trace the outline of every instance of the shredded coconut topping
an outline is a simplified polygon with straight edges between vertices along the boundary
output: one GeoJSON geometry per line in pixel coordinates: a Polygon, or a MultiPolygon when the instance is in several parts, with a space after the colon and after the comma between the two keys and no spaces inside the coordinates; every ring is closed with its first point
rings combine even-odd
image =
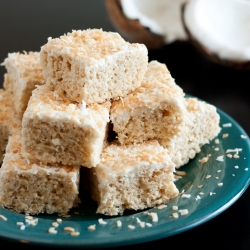
{"type": "Polygon", "coordinates": [[[100,224],[104,225],[108,223],[101,218],[99,219],[98,220],[99,224],[100,224]]]}
{"type": "Polygon", "coordinates": [[[178,218],[179,216],[177,212],[175,212],[172,214],[174,218],[178,218]]]}
{"type": "Polygon", "coordinates": [[[62,219],[58,218],[56,221],[59,223],[63,222],[62,221],[62,219]]]}
{"type": "Polygon", "coordinates": [[[157,207],[159,210],[162,209],[166,208],[168,206],[164,204],[163,204],[157,207]]]}
{"type": "Polygon", "coordinates": [[[202,198],[198,195],[197,195],[195,199],[196,201],[202,198]]]}
{"type": "Polygon", "coordinates": [[[189,209],[180,209],[179,211],[181,215],[187,215],[189,213],[188,210],[189,209]]]}
{"type": "Polygon", "coordinates": [[[149,216],[151,216],[153,222],[157,222],[158,220],[158,214],[154,212],[148,213],[149,216]]]}
{"type": "Polygon", "coordinates": [[[232,127],[232,123],[226,123],[221,126],[225,127],[232,127]]]}
{"type": "Polygon", "coordinates": [[[230,135],[226,133],[227,134],[223,134],[222,137],[222,138],[226,138],[230,135]]]}
{"type": "Polygon", "coordinates": [[[175,172],[177,175],[184,176],[186,175],[186,172],[184,171],[177,171],[175,172]]]}
{"type": "Polygon", "coordinates": [[[117,226],[117,227],[121,227],[122,226],[122,222],[119,220],[116,222],[117,226]]]}
{"type": "Polygon", "coordinates": [[[54,227],[58,227],[60,225],[56,222],[53,222],[52,225],[54,227]]]}
{"type": "Polygon", "coordinates": [[[74,228],[70,227],[64,227],[64,231],[74,232],[76,230],[74,228]]]}
{"type": "Polygon", "coordinates": [[[71,232],[70,235],[73,236],[79,236],[80,234],[80,232],[71,232]]]}
{"type": "Polygon", "coordinates": [[[234,154],[233,158],[234,157],[236,159],[240,158],[239,157],[239,155],[238,154],[234,154]]]}
{"type": "Polygon", "coordinates": [[[182,196],[180,197],[186,198],[190,198],[191,196],[191,194],[182,194],[182,196]]]}
{"type": "Polygon", "coordinates": [[[224,155],[220,155],[222,156],[219,156],[215,159],[218,161],[223,162],[224,160],[224,155]]]}
{"type": "Polygon", "coordinates": [[[219,139],[215,139],[215,144],[219,144],[219,139]]]}
{"type": "Polygon", "coordinates": [[[91,225],[86,229],[91,230],[95,230],[96,229],[96,225],[94,224],[95,225],[91,225]]]}
{"type": "Polygon", "coordinates": [[[48,231],[49,231],[49,233],[53,234],[57,234],[57,229],[56,231],[54,227],[50,227],[48,231]]]}
{"type": "Polygon", "coordinates": [[[198,161],[201,162],[202,164],[206,163],[211,155],[210,153],[208,156],[204,157],[200,160],[198,161]]]}
{"type": "Polygon", "coordinates": [[[144,228],[145,226],[145,222],[143,222],[137,217],[136,219],[138,224],[139,224],[141,228],[144,228]]]}
{"type": "Polygon", "coordinates": [[[1,215],[0,214],[0,218],[5,221],[7,221],[7,218],[5,216],[1,215]]]}
{"type": "Polygon", "coordinates": [[[238,153],[242,151],[242,148],[237,148],[233,149],[228,149],[227,148],[226,153],[234,153],[234,152],[238,154],[238,153]]]}

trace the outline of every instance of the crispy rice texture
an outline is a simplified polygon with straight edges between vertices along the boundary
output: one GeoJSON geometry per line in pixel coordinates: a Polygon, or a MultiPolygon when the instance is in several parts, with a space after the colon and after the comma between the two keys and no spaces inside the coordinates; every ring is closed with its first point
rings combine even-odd
{"type": "Polygon", "coordinates": [[[67,165],[82,165],[86,167],[95,167],[100,161],[100,155],[106,138],[107,130],[107,125],[109,121],[109,105],[106,103],[102,105],[94,104],[87,106],[83,101],[81,104],[73,103],[64,97],[59,96],[46,85],[41,85],[34,90],[30,99],[29,104],[23,116],[22,123],[22,153],[25,158],[35,161],[39,160],[45,163],[61,163],[67,165]]]}
{"type": "Polygon", "coordinates": [[[7,57],[2,64],[6,68],[7,72],[4,76],[4,88],[12,92],[13,105],[16,115],[21,118],[26,108],[33,89],[38,85],[44,84],[45,82],[43,75],[42,68],[40,62],[40,52],[34,52],[30,52],[18,53],[9,53],[7,57]]]}
{"type": "Polygon", "coordinates": [[[188,111],[184,122],[185,125],[180,132],[176,134],[174,138],[170,140],[164,140],[166,139],[159,140],[160,144],[167,148],[172,161],[176,164],[176,169],[187,163],[189,160],[194,158],[196,154],[200,152],[203,145],[208,143],[221,132],[221,128],[219,125],[220,121],[220,117],[216,110],[216,107],[212,105],[199,100],[195,98],[185,98],[185,104],[188,111]]]}
{"type": "Polygon", "coordinates": [[[148,65],[148,69],[140,87],[125,97],[119,100],[112,102],[110,117],[114,127],[114,131],[118,134],[118,141],[122,144],[126,144],[136,142],[141,143],[150,139],[156,139],[163,138],[168,139],[172,138],[182,129],[184,118],[186,114],[186,108],[184,102],[184,92],[175,82],[165,64],[162,64],[156,61],[151,61],[148,65]]]}
{"type": "Polygon", "coordinates": [[[2,162],[9,136],[11,133],[12,129],[16,126],[21,123],[21,120],[15,118],[13,107],[12,99],[12,95],[11,91],[2,89],[0,89],[0,162],[2,162]]]}
{"type": "Polygon", "coordinates": [[[12,135],[11,135],[6,148],[6,153],[0,171],[0,205],[18,213],[33,214],[47,213],[50,214],[54,213],[67,214],[72,207],[77,206],[80,201],[78,197],[79,181],[79,174],[80,166],[49,165],[29,163],[22,157],[21,150],[21,128],[14,130],[12,135]]]}
{"type": "Polygon", "coordinates": [[[179,192],[174,183],[175,164],[171,160],[166,150],[156,141],[148,141],[150,142],[136,145],[132,144],[128,146],[121,146],[116,144],[112,144],[104,149],[101,156],[101,163],[95,168],[89,169],[89,177],[91,197],[98,202],[98,206],[97,213],[108,215],[122,215],[125,210],[140,210],[162,204],[177,196],[179,192]]]}
{"type": "Polygon", "coordinates": [[[113,98],[123,97],[140,86],[142,80],[147,68],[148,60],[148,52],[145,44],[132,43],[126,42],[117,32],[106,32],[101,29],[88,29],[86,30],[77,30],[55,39],[49,38],[47,43],[41,47],[41,63],[44,74],[49,84],[51,84],[56,92],[60,93],[64,93],[69,100],[80,102],[83,100],[87,103],[102,103],[113,98]]]}
{"type": "Polygon", "coordinates": [[[60,163],[66,165],[82,165],[86,167],[95,167],[100,161],[100,155],[105,141],[107,137],[107,131],[109,119],[109,104],[107,103],[101,105],[97,104],[86,105],[85,101],[80,104],[73,103],[63,96],[59,96],[46,85],[41,85],[34,90],[30,99],[29,104],[23,116],[22,123],[22,153],[25,158],[34,161],[38,160],[47,163],[60,163]]]}

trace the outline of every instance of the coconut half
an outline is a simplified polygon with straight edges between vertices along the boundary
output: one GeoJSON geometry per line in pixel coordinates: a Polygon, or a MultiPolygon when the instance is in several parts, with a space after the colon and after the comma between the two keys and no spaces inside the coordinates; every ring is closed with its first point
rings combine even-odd
{"type": "Polygon", "coordinates": [[[115,27],[121,35],[131,42],[143,43],[150,49],[156,49],[162,47],[167,44],[177,41],[186,41],[187,37],[181,19],[181,5],[189,0],[105,0],[106,6],[110,19],[115,27]]]}
{"type": "Polygon", "coordinates": [[[182,19],[183,25],[190,42],[194,45],[194,47],[204,55],[208,59],[218,64],[238,69],[249,70],[250,68],[250,0],[191,0],[183,5],[182,10],[182,19]]]}

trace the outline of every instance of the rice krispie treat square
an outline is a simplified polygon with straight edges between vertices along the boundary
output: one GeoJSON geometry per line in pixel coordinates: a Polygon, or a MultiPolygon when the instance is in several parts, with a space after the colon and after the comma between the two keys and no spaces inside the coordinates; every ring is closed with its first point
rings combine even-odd
{"type": "Polygon", "coordinates": [[[45,83],[43,76],[42,68],[40,62],[40,52],[27,52],[29,53],[23,52],[25,53],[9,53],[7,57],[2,64],[6,67],[7,73],[4,75],[5,79],[4,84],[4,88],[10,90],[13,94],[13,101],[14,109],[18,116],[22,117],[23,113],[26,108],[33,89],[38,85],[41,85],[45,83]]]}
{"type": "Polygon", "coordinates": [[[14,117],[13,107],[12,98],[12,93],[8,90],[0,89],[0,163],[2,162],[4,153],[5,153],[5,149],[8,141],[8,138],[12,130],[16,125],[21,124],[21,120],[18,119],[14,117]]]}
{"type": "Polygon", "coordinates": [[[183,128],[173,139],[169,140],[159,140],[160,144],[167,148],[172,161],[176,164],[176,169],[182,166],[195,157],[195,155],[201,151],[201,147],[209,142],[220,133],[221,129],[220,124],[220,117],[216,110],[216,107],[203,101],[201,101],[195,98],[185,98],[185,104],[188,111],[184,122],[185,126],[183,128]]]}
{"type": "Polygon", "coordinates": [[[0,162],[2,162],[5,149],[8,141],[9,133],[10,135],[10,130],[12,127],[12,119],[10,113],[11,115],[12,110],[10,98],[11,98],[11,93],[2,89],[0,89],[0,162]]]}
{"type": "Polygon", "coordinates": [[[80,201],[78,196],[79,192],[79,176],[80,166],[53,165],[35,164],[30,164],[21,156],[21,128],[13,130],[13,135],[10,136],[6,149],[6,153],[0,171],[0,205],[15,212],[36,215],[34,214],[46,213],[50,214],[54,213],[63,214],[67,214],[71,208],[78,205],[80,201]]]}
{"type": "Polygon", "coordinates": [[[105,141],[107,137],[107,125],[109,121],[109,103],[101,104],[94,104],[86,106],[86,103],[73,103],[63,96],[59,96],[46,85],[40,85],[33,92],[26,110],[24,113],[22,121],[22,153],[25,158],[35,161],[38,160],[47,163],[58,163],[70,165],[82,165],[86,167],[95,167],[100,161],[100,155],[105,141]]]}
{"type": "Polygon", "coordinates": [[[98,204],[97,213],[113,216],[114,215],[122,215],[125,210],[140,210],[144,209],[165,203],[177,196],[179,192],[174,182],[175,165],[171,160],[167,152],[157,141],[153,140],[142,144],[118,145],[112,144],[104,149],[101,156],[101,162],[94,168],[88,169],[90,173],[89,179],[91,196],[98,204]]]}
{"type": "Polygon", "coordinates": [[[165,64],[160,63],[156,61],[151,61],[148,65],[148,69],[140,87],[123,98],[119,100],[112,102],[110,118],[113,124],[113,129],[118,135],[118,141],[122,144],[132,143],[134,142],[141,143],[150,139],[167,138],[172,138],[181,130],[186,112],[186,109],[184,103],[184,92],[175,82],[165,64]]]}
{"type": "Polygon", "coordinates": [[[101,29],[88,29],[86,30],[77,30],[54,39],[49,38],[47,43],[41,47],[41,63],[45,77],[58,93],[64,93],[69,100],[80,102],[83,100],[87,103],[102,103],[113,98],[124,97],[140,85],[147,68],[148,60],[148,52],[145,44],[132,43],[126,42],[117,32],[106,32],[101,29]]]}

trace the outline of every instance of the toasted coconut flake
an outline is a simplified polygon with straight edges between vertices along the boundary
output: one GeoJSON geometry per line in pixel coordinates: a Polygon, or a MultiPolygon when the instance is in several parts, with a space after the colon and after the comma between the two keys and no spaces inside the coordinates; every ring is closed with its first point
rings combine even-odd
{"type": "Polygon", "coordinates": [[[190,198],[191,196],[191,194],[182,194],[182,196],[180,197],[186,198],[190,198]]]}
{"type": "Polygon", "coordinates": [[[153,222],[158,222],[158,214],[154,212],[148,213],[149,216],[151,216],[153,222]]]}
{"type": "Polygon", "coordinates": [[[54,227],[50,227],[48,231],[49,231],[49,233],[53,234],[57,234],[57,229],[56,231],[54,227]]]}
{"type": "Polygon", "coordinates": [[[184,215],[187,215],[189,213],[188,209],[183,209],[179,210],[179,211],[182,216],[184,215]]]}
{"type": "Polygon", "coordinates": [[[224,160],[224,155],[220,155],[222,156],[218,156],[216,159],[216,161],[218,161],[223,162],[224,160]]]}
{"type": "Polygon", "coordinates": [[[164,204],[163,204],[157,207],[159,210],[162,209],[166,208],[168,206],[164,204]]]}
{"type": "Polygon", "coordinates": [[[108,223],[101,218],[99,219],[98,220],[99,224],[100,224],[104,225],[108,223]]]}
{"type": "Polygon", "coordinates": [[[177,212],[176,212],[172,214],[174,218],[178,218],[179,216],[177,212]]]}
{"type": "Polygon", "coordinates": [[[74,228],[70,227],[64,227],[64,231],[74,232],[76,230],[74,228]]]}
{"type": "Polygon", "coordinates": [[[225,127],[232,127],[232,123],[226,123],[221,126],[225,127]]]}
{"type": "Polygon", "coordinates": [[[0,215],[0,218],[5,221],[7,221],[7,219],[4,215],[0,215]]]}
{"type": "Polygon", "coordinates": [[[71,232],[70,235],[73,236],[79,236],[80,234],[80,232],[71,232]]]}
{"type": "Polygon", "coordinates": [[[117,226],[117,227],[121,227],[122,226],[122,222],[119,220],[116,222],[117,226]]]}
{"type": "Polygon", "coordinates": [[[96,225],[94,224],[95,225],[90,225],[87,229],[92,231],[96,229],[96,225]]]}

